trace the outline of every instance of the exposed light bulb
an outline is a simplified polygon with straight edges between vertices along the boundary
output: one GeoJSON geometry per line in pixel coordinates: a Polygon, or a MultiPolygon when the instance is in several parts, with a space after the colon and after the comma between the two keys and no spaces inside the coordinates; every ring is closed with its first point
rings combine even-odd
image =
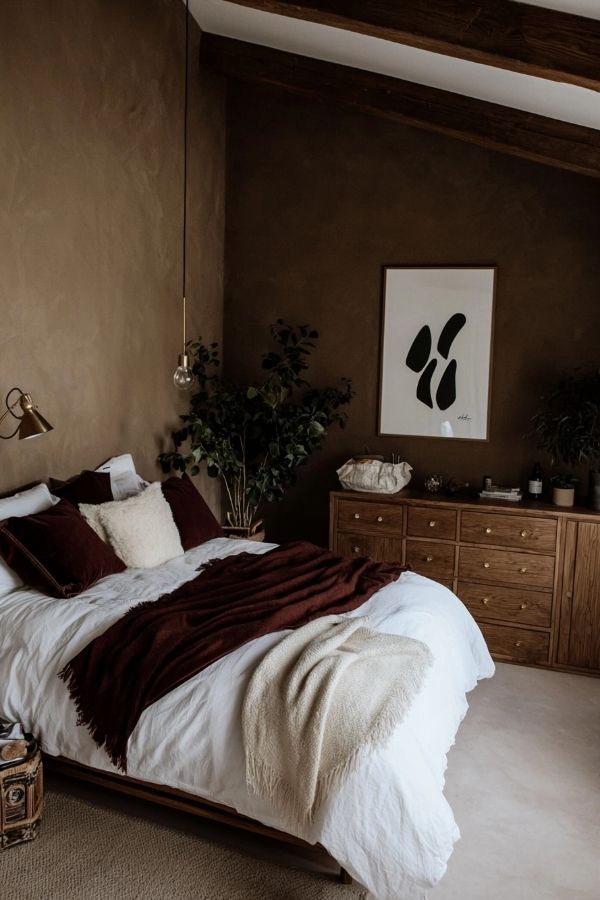
{"type": "Polygon", "coordinates": [[[194,374],[189,364],[189,360],[187,354],[179,355],[178,365],[174,373],[173,380],[175,387],[181,391],[188,391],[192,389],[194,382],[194,374]]]}

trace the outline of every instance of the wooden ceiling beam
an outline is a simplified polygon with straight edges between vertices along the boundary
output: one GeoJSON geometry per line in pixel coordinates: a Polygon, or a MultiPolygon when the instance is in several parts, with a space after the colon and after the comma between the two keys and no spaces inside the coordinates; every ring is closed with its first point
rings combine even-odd
{"type": "Polygon", "coordinates": [[[568,83],[600,91],[600,21],[563,12],[506,0],[376,0],[251,0],[233,0],[237,5],[335,27],[442,54],[556,81],[568,83]]]}
{"type": "Polygon", "coordinates": [[[201,60],[222,72],[225,76],[271,86],[311,99],[351,108],[357,111],[439,133],[487,148],[593,177],[600,177],[600,131],[560,121],[378,74],[205,33],[200,46],[201,60]]]}

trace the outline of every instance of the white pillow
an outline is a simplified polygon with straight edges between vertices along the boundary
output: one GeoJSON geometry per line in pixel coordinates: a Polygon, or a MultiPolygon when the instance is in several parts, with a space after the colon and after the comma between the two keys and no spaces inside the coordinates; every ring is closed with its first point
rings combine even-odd
{"type": "Polygon", "coordinates": [[[109,538],[100,520],[100,513],[103,506],[107,506],[112,502],[124,502],[122,501],[109,501],[109,503],[101,504],[86,504],[82,503],[78,504],[79,511],[88,524],[105,543],[109,543],[109,538]]]}
{"type": "MultiPolygon", "coordinates": [[[[59,502],[59,498],[53,496],[45,484],[39,484],[34,487],[0,500],[0,521],[13,517],[22,517],[44,511],[59,502]]],[[[17,574],[0,558],[0,597],[21,586],[23,582],[17,574]]]]}
{"type": "Polygon", "coordinates": [[[137,495],[147,487],[147,483],[137,474],[131,453],[128,453],[109,459],[94,471],[110,474],[112,492],[114,500],[122,500],[137,495]]]}
{"type": "Polygon", "coordinates": [[[147,487],[142,493],[123,501],[115,501],[99,505],[98,521],[105,531],[114,550],[127,566],[133,568],[144,568],[153,567],[183,554],[183,549],[178,531],[169,505],[163,495],[160,482],[155,482],[147,487]]]}

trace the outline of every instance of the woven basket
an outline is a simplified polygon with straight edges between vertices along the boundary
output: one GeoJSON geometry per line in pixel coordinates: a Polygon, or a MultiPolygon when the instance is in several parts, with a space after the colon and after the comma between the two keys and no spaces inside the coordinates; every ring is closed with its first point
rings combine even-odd
{"type": "Polygon", "coordinates": [[[237,538],[260,542],[265,541],[265,531],[263,527],[263,519],[258,519],[248,527],[236,527],[225,524],[222,528],[224,535],[229,538],[237,538]]]}
{"type": "Polygon", "coordinates": [[[43,810],[43,769],[40,752],[36,741],[30,738],[28,755],[16,765],[0,765],[0,850],[5,849],[15,844],[32,840],[36,837],[43,810]]]}

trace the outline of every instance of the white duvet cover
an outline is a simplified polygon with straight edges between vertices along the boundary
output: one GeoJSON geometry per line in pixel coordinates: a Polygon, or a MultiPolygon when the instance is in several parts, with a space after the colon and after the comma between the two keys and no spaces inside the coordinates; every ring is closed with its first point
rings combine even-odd
{"type": "MultiPolygon", "coordinates": [[[[443,792],[446,755],[467,708],[465,693],[495,670],[479,629],[465,607],[449,590],[419,575],[407,572],[350,615],[368,615],[370,627],[383,632],[408,635],[427,643],[436,659],[421,693],[385,748],[370,753],[326,801],[310,831],[298,835],[312,842],[320,842],[346,870],[381,900],[417,900],[442,877],[459,832],[443,792]]],[[[155,569],[131,570],[108,577],[74,599],[57,601],[25,587],[0,598],[0,715],[22,723],[40,738],[45,752],[109,771],[116,771],[106,755],[76,721],[76,713],[64,683],[56,677],[61,668],[89,642],[141,600],[156,599],[195,576],[197,568],[209,559],[247,551],[260,554],[274,545],[219,538],[155,569]]],[[[255,640],[215,663],[145,711],[129,741],[127,774],[152,783],[164,783],[230,806],[275,828],[279,820],[268,804],[246,788],[240,717],[245,688],[256,663],[285,631],[255,640]]]]}

